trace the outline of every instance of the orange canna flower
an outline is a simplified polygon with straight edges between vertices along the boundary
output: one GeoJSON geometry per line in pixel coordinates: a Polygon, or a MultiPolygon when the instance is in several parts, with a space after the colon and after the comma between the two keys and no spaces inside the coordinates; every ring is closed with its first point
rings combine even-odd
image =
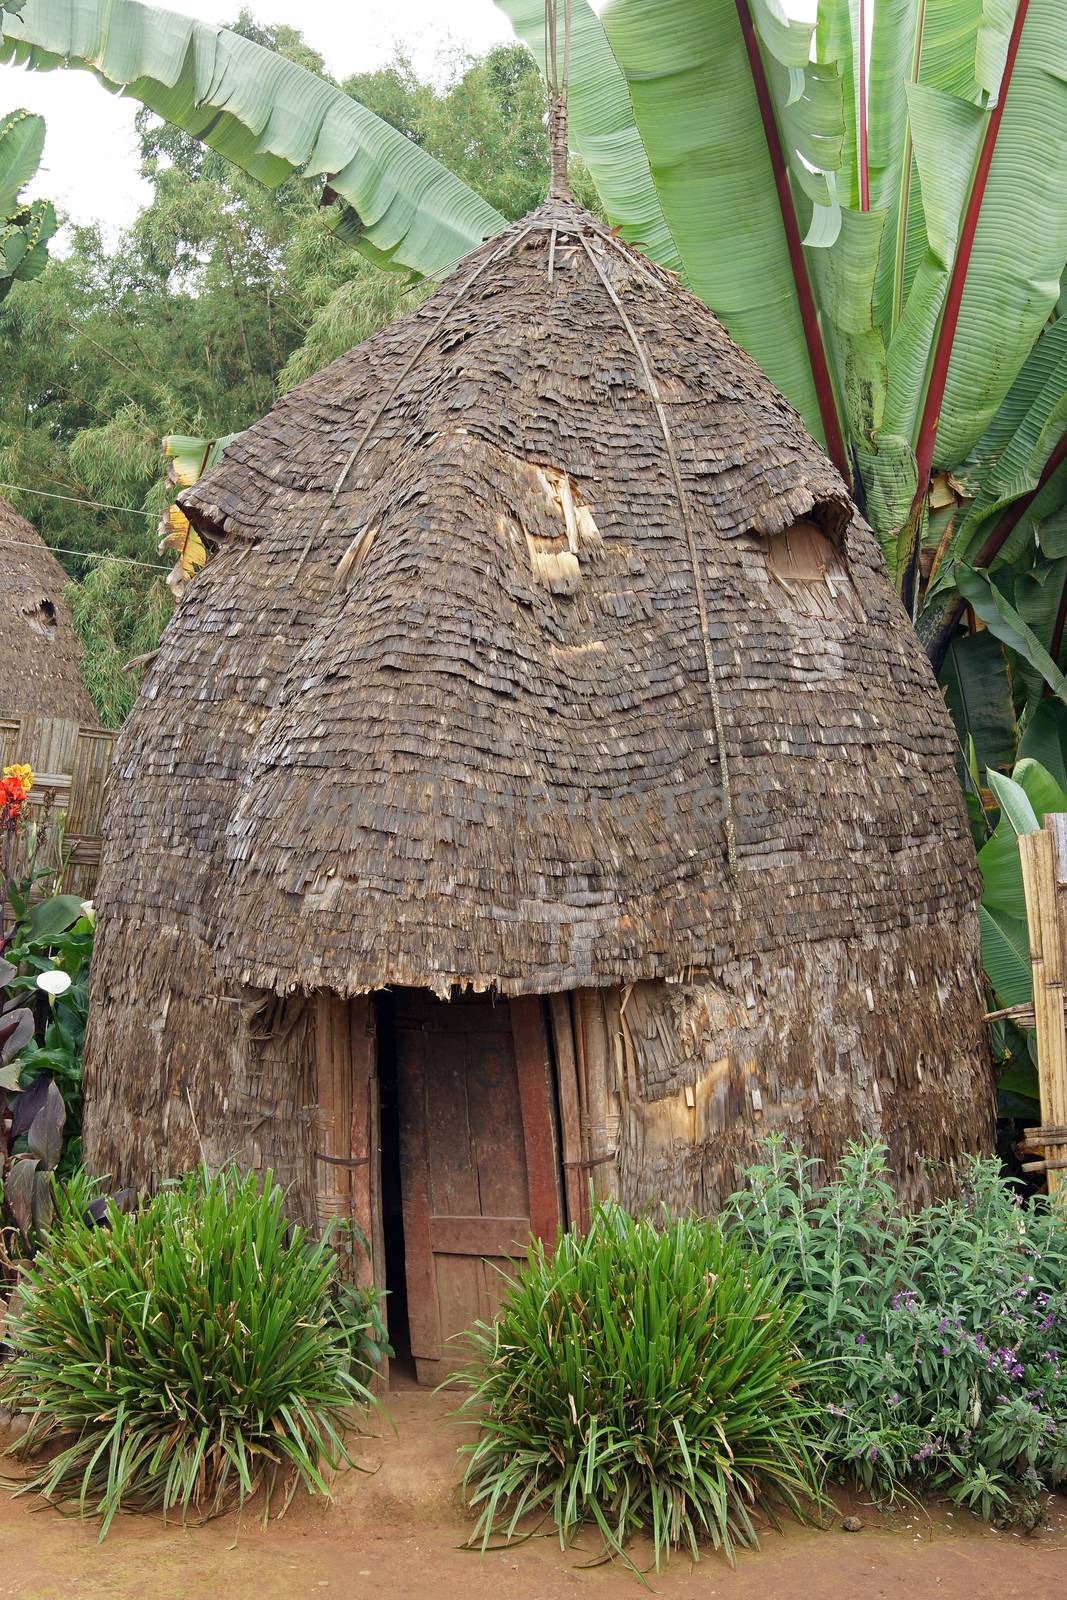
{"type": "Polygon", "coordinates": [[[0,829],[13,832],[18,824],[22,808],[32,789],[34,779],[31,767],[25,764],[13,764],[4,768],[0,774],[0,829]]]}
{"type": "Polygon", "coordinates": [[[14,764],[3,768],[2,779],[7,783],[13,782],[21,788],[24,795],[28,795],[33,786],[34,776],[32,769],[28,764],[14,764]]]}

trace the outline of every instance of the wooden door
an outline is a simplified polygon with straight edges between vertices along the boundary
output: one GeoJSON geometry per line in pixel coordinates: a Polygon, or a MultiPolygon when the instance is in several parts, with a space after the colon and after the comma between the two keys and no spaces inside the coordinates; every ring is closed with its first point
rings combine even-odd
{"type": "Polygon", "coordinates": [[[491,1319],[505,1285],[499,1269],[524,1251],[530,1232],[551,1240],[560,1224],[561,1208],[555,1110],[547,1032],[540,999],[495,1000],[477,996],[444,1003],[421,991],[397,995],[394,1017],[399,1117],[399,1134],[409,1328],[419,1382],[434,1383],[464,1361],[462,1348],[447,1342],[478,1319],[491,1319]]]}

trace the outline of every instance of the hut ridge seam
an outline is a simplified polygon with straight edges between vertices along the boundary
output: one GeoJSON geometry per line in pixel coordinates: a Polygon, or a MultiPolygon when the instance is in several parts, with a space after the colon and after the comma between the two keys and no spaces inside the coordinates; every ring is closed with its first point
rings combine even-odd
{"type": "Polygon", "coordinates": [[[656,412],[665,445],[687,542],[695,590],[716,741],[722,792],[724,830],[728,865],[732,881],[736,878],[737,862],[732,797],[723,718],[714,658],[709,636],[706,598],[693,525],[666,411],[661,401],[655,379],[640,337],[618,295],[591,248],[584,234],[579,233],[581,244],[619,316],[640,362],[648,395],[656,412]]]}

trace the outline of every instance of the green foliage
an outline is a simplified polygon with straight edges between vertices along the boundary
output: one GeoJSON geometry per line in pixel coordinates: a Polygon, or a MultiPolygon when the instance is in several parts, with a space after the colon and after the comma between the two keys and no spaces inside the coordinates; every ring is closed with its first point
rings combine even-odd
{"type": "Polygon", "coordinates": [[[126,670],[128,664],[154,650],[174,607],[162,575],[104,560],[89,565],[81,582],[69,585],[65,593],[83,646],[82,674],[104,726],[118,727],[131,709],[137,690],[139,672],[126,670]]]}
{"type": "Polygon", "coordinates": [[[102,1519],[101,1538],[119,1510],[156,1508],[209,1515],[266,1487],[268,1498],[287,1481],[286,1505],[298,1487],[328,1496],[327,1473],[349,1459],[343,1439],[354,1406],[366,1406],[371,1398],[329,1304],[335,1267],[329,1246],[311,1243],[285,1220],[282,1193],[268,1174],[261,1192],[253,1177],[199,1173],[161,1191],[131,1216],[111,1207],[106,1227],[85,1227],[76,1200],[57,1190],[57,1218],[47,1243],[24,1273],[18,1320],[8,1329],[15,1355],[0,1370],[0,1392],[6,1404],[29,1413],[29,1429],[16,1448],[33,1462],[22,1489],[102,1519]]]}
{"type": "Polygon", "coordinates": [[[36,1006],[34,1035],[19,1052],[16,1061],[18,1094],[29,1093],[41,1078],[56,1084],[66,1109],[62,1159],[53,1164],[61,1177],[67,1177],[80,1164],[82,1108],[82,1056],[89,1001],[89,973],[95,930],[95,916],[76,896],[56,894],[28,903],[28,882],[10,887],[8,900],[16,919],[4,956],[17,973],[7,984],[8,993],[36,1006]],[[55,996],[47,995],[39,982],[55,974],[70,984],[55,996]]]}
{"type": "Polygon", "coordinates": [[[598,1206],[588,1235],[572,1229],[551,1252],[535,1241],[492,1326],[479,1323],[469,1337],[474,1361],[460,1380],[467,1391],[460,1414],[476,1415],[483,1431],[469,1451],[465,1488],[477,1517],[473,1538],[484,1550],[496,1532],[510,1539],[531,1511],[553,1518],[563,1544],[573,1539],[584,1523],[596,1524],[608,1549],[622,1554],[629,1535],[647,1528],[654,1543],[657,1566],[672,1548],[685,1543],[695,1557],[706,1535],[732,1559],[734,1548],[758,1543],[751,1512],[779,1500],[797,1512],[819,1497],[819,1472],[807,1439],[809,1414],[803,1390],[812,1375],[793,1342],[800,1309],[756,1256],[715,1227],[690,1218],[674,1222],[636,1221],[615,1205],[598,1206]]]}
{"type": "Polygon", "coordinates": [[[81,1166],[82,1056],[88,1009],[88,979],[96,915],[76,896],[41,891],[52,874],[35,866],[35,836],[32,831],[27,865],[21,876],[13,869],[16,827],[5,830],[0,868],[0,904],[8,927],[0,943],[0,1128],[0,1176],[3,1182],[4,1218],[4,1261],[33,1250],[51,1225],[53,1177],[71,1178],[81,1166]]]}
{"type": "Polygon", "coordinates": [[[347,1347],[350,1365],[357,1375],[364,1378],[394,1354],[388,1335],[381,1292],[373,1285],[356,1285],[336,1275],[331,1286],[330,1306],[331,1316],[347,1347]]]}
{"type": "Polygon", "coordinates": [[[1060,1360],[1067,1320],[1067,1220],[1060,1204],[1020,1204],[994,1161],[967,1160],[960,1196],[908,1216],[898,1213],[886,1173],[886,1150],[877,1146],[852,1146],[833,1182],[816,1181],[816,1164],[778,1140],[770,1140],[766,1162],[747,1173],[748,1188],[731,1202],[748,1243],[779,1268],[804,1306],[795,1333],[814,1370],[812,1393],[823,1411],[820,1432],[832,1472],[890,1500],[904,1493],[943,1492],[986,1517],[1016,1514],[1031,1523],[1039,1513],[1038,1495],[1067,1481],[1067,1363],[1060,1360]]]}

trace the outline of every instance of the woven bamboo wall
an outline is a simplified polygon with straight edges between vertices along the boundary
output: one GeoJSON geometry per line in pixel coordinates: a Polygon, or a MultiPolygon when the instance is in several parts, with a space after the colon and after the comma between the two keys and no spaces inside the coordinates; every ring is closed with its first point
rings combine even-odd
{"type": "Polygon", "coordinates": [[[16,762],[30,764],[36,777],[26,816],[38,825],[38,864],[63,868],[62,891],[89,898],[94,890],[100,858],[106,782],[111,763],[115,732],[64,718],[29,714],[0,718],[0,767],[16,762]]]}

